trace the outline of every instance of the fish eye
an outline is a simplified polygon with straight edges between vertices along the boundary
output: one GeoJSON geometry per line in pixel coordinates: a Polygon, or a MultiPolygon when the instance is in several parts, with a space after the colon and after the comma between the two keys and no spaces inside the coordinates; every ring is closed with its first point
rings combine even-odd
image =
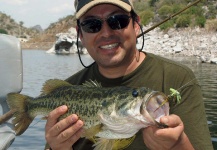
{"type": "Polygon", "coordinates": [[[139,95],[138,91],[134,89],[132,93],[132,95],[133,97],[137,97],[139,95]]]}

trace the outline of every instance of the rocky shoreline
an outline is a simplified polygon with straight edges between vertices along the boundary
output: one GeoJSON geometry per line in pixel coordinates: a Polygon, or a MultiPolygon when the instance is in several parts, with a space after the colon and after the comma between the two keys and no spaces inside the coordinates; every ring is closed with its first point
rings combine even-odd
{"type": "MultiPolygon", "coordinates": [[[[200,58],[202,62],[217,63],[217,33],[216,31],[208,32],[206,29],[202,28],[195,28],[175,29],[173,28],[166,32],[161,31],[159,30],[161,29],[157,28],[145,34],[144,37],[145,38],[143,51],[149,52],[161,55],[166,55],[170,54],[171,55],[194,56],[200,58]]],[[[28,43],[21,43],[22,49],[32,49],[49,50],[53,46],[55,42],[46,42],[34,43],[30,43],[26,42],[28,43]]],[[[142,38],[141,36],[138,40],[137,48],[141,48],[142,44],[142,38]]],[[[144,31],[150,27],[144,27],[143,30],[144,31]]],[[[75,34],[75,32],[70,32],[72,33],[70,34],[75,34]]],[[[68,30],[72,31],[72,29],[68,30]]],[[[72,35],[75,36],[77,35],[72,35]]]]}
{"type": "Polygon", "coordinates": [[[21,48],[24,49],[33,50],[31,49],[42,50],[47,50],[51,48],[55,43],[55,41],[53,42],[22,42],[21,44],[21,48]]]}
{"type": "MultiPolygon", "coordinates": [[[[158,29],[155,29],[149,32],[145,35],[145,39],[144,46],[143,50],[149,52],[161,55],[166,55],[170,54],[174,55],[191,56],[195,56],[201,59],[202,62],[216,62],[217,64],[217,32],[209,32],[206,30],[201,28],[189,29],[191,28],[187,28],[183,29],[171,29],[166,33],[163,32],[158,29]]],[[[139,39],[138,40],[138,48],[141,48],[142,38],[141,38],[139,39]]],[[[147,29],[142,29],[145,30],[147,29]]]]}

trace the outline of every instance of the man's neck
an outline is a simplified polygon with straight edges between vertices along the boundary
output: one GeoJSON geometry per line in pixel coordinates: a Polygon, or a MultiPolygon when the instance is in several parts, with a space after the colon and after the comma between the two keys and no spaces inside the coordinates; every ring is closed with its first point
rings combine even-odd
{"type": "Polygon", "coordinates": [[[104,77],[109,78],[116,78],[124,76],[132,72],[142,63],[146,56],[145,53],[141,52],[138,52],[137,56],[134,58],[130,64],[125,66],[123,65],[119,67],[114,67],[106,68],[99,66],[99,71],[104,77]]]}

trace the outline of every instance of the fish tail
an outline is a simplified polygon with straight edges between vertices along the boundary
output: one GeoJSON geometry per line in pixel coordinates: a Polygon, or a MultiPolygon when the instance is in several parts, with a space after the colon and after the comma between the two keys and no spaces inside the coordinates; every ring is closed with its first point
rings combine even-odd
{"type": "Polygon", "coordinates": [[[12,118],[15,112],[15,110],[11,110],[1,116],[0,117],[0,125],[5,122],[12,118]]]}
{"type": "Polygon", "coordinates": [[[33,121],[34,117],[29,115],[28,110],[28,105],[30,101],[31,97],[24,95],[16,93],[9,93],[7,96],[7,102],[9,106],[10,110],[11,110],[15,112],[13,116],[15,118],[12,120],[13,126],[14,124],[14,129],[16,133],[16,135],[20,135],[25,132],[25,131],[31,123],[33,121]]]}

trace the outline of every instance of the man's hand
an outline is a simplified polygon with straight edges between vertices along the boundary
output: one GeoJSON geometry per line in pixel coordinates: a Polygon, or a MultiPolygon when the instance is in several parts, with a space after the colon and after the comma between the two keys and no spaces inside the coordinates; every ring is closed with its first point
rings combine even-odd
{"type": "Polygon", "coordinates": [[[72,145],[79,139],[81,135],[83,130],[82,131],[83,122],[80,120],[78,120],[78,116],[74,114],[73,114],[58,122],[58,118],[62,115],[68,111],[67,106],[64,105],[57,108],[51,112],[50,112],[48,116],[47,121],[45,128],[45,136],[46,140],[50,146],[53,150],[58,150],[62,149],[66,150],[70,150],[72,149],[72,145]]]}
{"type": "Polygon", "coordinates": [[[143,132],[143,136],[144,142],[149,149],[154,150],[170,150],[172,149],[177,150],[181,149],[180,150],[186,149],[184,150],[190,150],[194,149],[185,133],[184,132],[184,127],[183,123],[180,118],[176,115],[171,115],[169,116],[161,117],[160,122],[165,124],[169,126],[168,128],[160,129],[155,126],[151,126],[144,129],[143,132]]]}

